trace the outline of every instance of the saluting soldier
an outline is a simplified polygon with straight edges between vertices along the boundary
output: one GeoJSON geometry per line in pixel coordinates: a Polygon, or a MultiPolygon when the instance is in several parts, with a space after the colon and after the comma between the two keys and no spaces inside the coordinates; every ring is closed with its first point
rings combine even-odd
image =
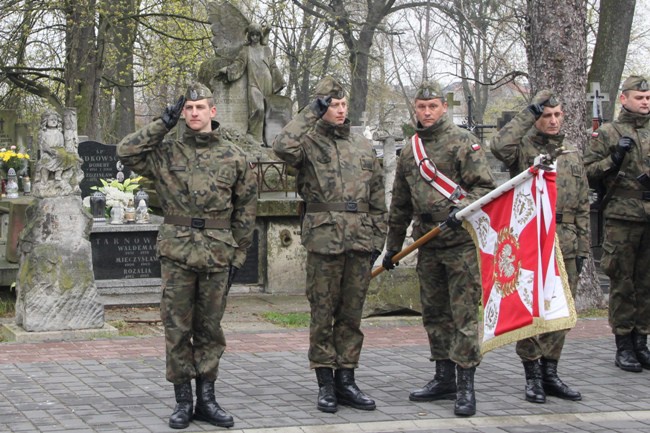
{"type": "Polygon", "coordinates": [[[650,85],[644,76],[630,76],[624,81],[620,98],[622,107],[618,118],[594,131],[584,157],[584,161],[590,183],[594,186],[602,185],[606,192],[600,207],[604,207],[604,238],[602,247],[603,253],[600,264],[602,270],[610,279],[609,310],[609,323],[615,336],[616,348],[615,365],[626,371],[639,372],[644,368],[650,369],[650,352],[647,346],[647,336],[650,331],[650,101],[650,85]]]}
{"type": "Polygon", "coordinates": [[[181,96],[175,105],[167,107],[161,117],[123,139],[118,145],[117,153],[123,163],[134,171],[152,180],[164,214],[164,221],[159,230],[157,248],[161,263],[162,296],[160,306],[166,341],[166,379],[173,384],[177,404],[169,420],[170,428],[187,428],[192,418],[228,428],[234,425],[233,417],[221,408],[215,399],[214,387],[220,359],[226,346],[221,322],[226,305],[226,298],[236,272],[244,263],[247,249],[251,243],[256,213],[257,186],[255,174],[241,149],[220,136],[219,122],[213,121],[216,111],[211,91],[200,83],[190,85],[185,96],[181,96]],[[187,127],[180,140],[166,135],[177,123],[182,113],[187,127]],[[193,416],[192,378],[196,380],[197,403],[193,416]]]}
{"type": "Polygon", "coordinates": [[[370,280],[371,268],[383,249],[386,231],[386,210],[382,170],[371,145],[364,137],[351,133],[346,95],[341,84],[331,77],[325,77],[316,85],[314,101],[291,121],[274,140],[273,148],[278,157],[297,170],[297,189],[305,205],[302,226],[302,244],[307,248],[307,294],[311,311],[309,359],[311,368],[315,370],[319,388],[317,408],[325,412],[336,412],[339,404],[365,410],[374,410],[377,404],[357,387],[353,373],[358,366],[364,336],[360,328],[362,312],[370,280]]]}
{"type": "MultiPolygon", "coordinates": [[[[561,104],[552,91],[546,88],[536,94],[531,104],[519,113],[497,133],[491,143],[491,151],[497,158],[505,163],[512,178],[534,165],[534,158],[541,154],[554,155],[563,150],[569,151],[556,159],[557,178],[556,229],[572,295],[575,296],[580,272],[589,253],[590,244],[589,239],[589,190],[581,155],[575,146],[565,141],[562,129],[564,114],[561,104]]],[[[516,345],[516,351],[523,363],[526,379],[525,400],[536,403],[545,403],[547,394],[574,401],[581,400],[581,394],[564,383],[557,374],[557,367],[568,330],[561,330],[518,341],[516,345]]]]}
{"type": "Polygon", "coordinates": [[[413,401],[431,401],[441,399],[455,399],[455,415],[474,416],[476,409],[474,382],[475,370],[481,360],[478,336],[478,308],[481,298],[481,286],[475,246],[468,232],[464,230],[456,230],[461,224],[453,215],[460,209],[496,187],[485,153],[474,135],[454,124],[447,114],[447,102],[437,83],[425,83],[418,88],[414,102],[417,124],[411,146],[405,146],[398,159],[389,215],[387,245],[383,265],[388,271],[393,268],[392,257],[401,250],[408,226],[413,222],[413,238],[418,239],[441,223],[454,230],[446,230],[419,249],[416,269],[419,277],[423,324],[429,339],[431,355],[430,360],[436,362],[434,378],[422,388],[411,392],[409,398],[413,401]]]}

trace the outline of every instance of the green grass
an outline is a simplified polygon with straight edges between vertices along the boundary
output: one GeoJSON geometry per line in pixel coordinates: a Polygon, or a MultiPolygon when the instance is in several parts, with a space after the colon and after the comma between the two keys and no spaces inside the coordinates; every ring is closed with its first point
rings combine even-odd
{"type": "Polygon", "coordinates": [[[271,312],[266,312],[261,314],[263,319],[277,325],[288,328],[301,328],[308,327],[310,323],[310,314],[302,312],[283,313],[271,312]]]}
{"type": "Polygon", "coordinates": [[[607,318],[608,316],[608,309],[597,309],[593,308],[595,309],[588,309],[578,312],[578,317],[581,318],[607,318]]]}
{"type": "Polygon", "coordinates": [[[10,317],[14,316],[15,312],[15,293],[12,291],[0,289],[0,317],[10,317]]]}

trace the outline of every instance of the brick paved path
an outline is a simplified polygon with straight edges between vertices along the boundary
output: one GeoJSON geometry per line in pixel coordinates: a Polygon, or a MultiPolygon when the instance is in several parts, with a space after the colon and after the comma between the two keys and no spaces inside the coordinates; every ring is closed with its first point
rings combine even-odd
{"type": "MultiPolygon", "coordinates": [[[[550,397],[544,406],[523,401],[523,370],[512,345],[493,351],[486,355],[476,374],[478,412],[475,417],[464,419],[453,417],[453,401],[415,403],[408,401],[408,392],[430,380],[432,373],[425,333],[420,326],[365,328],[366,340],[357,377],[359,385],[377,401],[377,410],[371,413],[342,407],[336,414],[324,414],[315,409],[316,385],[306,357],[308,331],[227,334],[228,347],[223,359],[217,389],[218,401],[235,416],[235,432],[265,433],[404,432],[445,431],[466,432],[569,432],[650,431],[650,372],[624,373],[613,365],[614,343],[605,320],[581,320],[569,336],[559,370],[563,379],[583,393],[583,402],[567,402],[550,397]]],[[[173,407],[173,390],[164,378],[163,338],[154,337],[36,344],[0,344],[0,432],[168,432],[167,418],[173,407]]],[[[225,431],[201,422],[193,422],[186,432],[225,431]]]]}

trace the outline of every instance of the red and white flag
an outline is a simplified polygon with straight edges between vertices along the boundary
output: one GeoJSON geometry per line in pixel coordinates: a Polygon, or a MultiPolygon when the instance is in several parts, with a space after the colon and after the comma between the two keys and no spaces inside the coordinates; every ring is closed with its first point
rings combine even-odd
{"type": "Polygon", "coordinates": [[[472,236],[477,246],[483,292],[484,327],[481,348],[482,354],[503,345],[546,332],[572,328],[576,322],[576,314],[560,249],[556,239],[556,224],[555,217],[556,195],[555,171],[535,170],[531,169],[532,176],[523,177],[524,181],[466,216],[464,225],[472,236]]]}

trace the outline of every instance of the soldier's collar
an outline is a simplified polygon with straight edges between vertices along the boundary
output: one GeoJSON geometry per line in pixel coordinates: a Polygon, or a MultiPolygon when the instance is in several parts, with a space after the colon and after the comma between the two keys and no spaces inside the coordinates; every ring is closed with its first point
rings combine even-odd
{"type": "Polygon", "coordinates": [[[636,128],[644,127],[650,119],[650,113],[648,114],[635,113],[628,110],[624,107],[622,107],[618,118],[619,122],[628,123],[634,124],[636,128]]]}
{"type": "Polygon", "coordinates": [[[346,118],[345,122],[341,125],[337,125],[327,122],[320,118],[316,123],[316,128],[318,132],[322,134],[327,136],[332,135],[336,138],[345,138],[349,137],[350,133],[350,121],[346,118]]]}

